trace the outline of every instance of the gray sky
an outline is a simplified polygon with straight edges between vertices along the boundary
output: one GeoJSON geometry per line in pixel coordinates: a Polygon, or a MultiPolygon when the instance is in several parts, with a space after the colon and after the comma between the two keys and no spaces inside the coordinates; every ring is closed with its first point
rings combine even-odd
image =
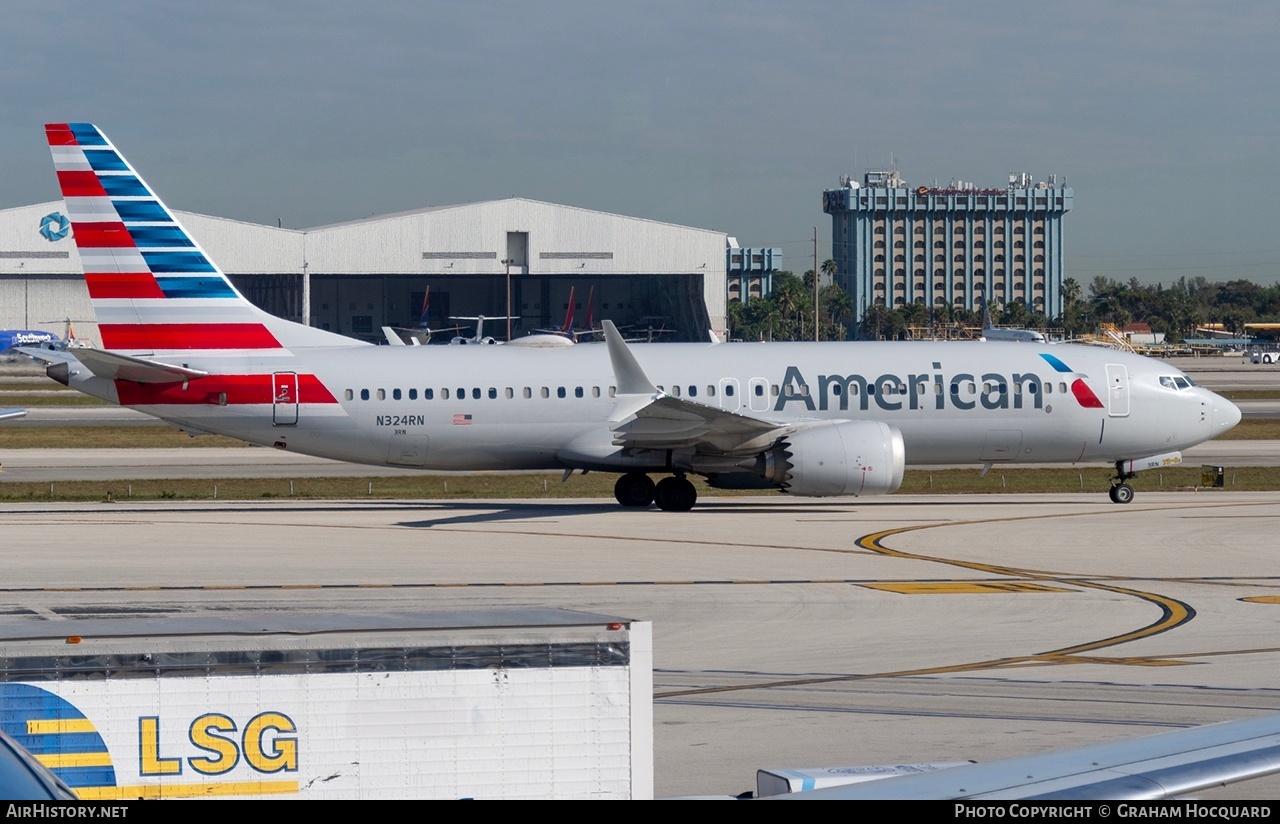
{"type": "Polygon", "coordinates": [[[910,186],[957,180],[1002,187],[1012,172],[1065,176],[1076,197],[1065,224],[1067,274],[1087,285],[1096,274],[1170,284],[1182,275],[1276,283],[1280,269],[1280,117],[1280,5],[1268,0],[1232,2],[761,2],[317,2],[115,3],[46,1],[6,5],[0,28],[0,209],[58,198],[42,123],[89,120],[101,128],[171,207],[255,222],[308,227],[428,206],[518,196],[728,232],[746,246],[782,246],[787,269],[810,269],[812,227],[818,226],[820,257],[830,257],[830,220],[821,211],[821,190],[894,160],[910,186]]]}

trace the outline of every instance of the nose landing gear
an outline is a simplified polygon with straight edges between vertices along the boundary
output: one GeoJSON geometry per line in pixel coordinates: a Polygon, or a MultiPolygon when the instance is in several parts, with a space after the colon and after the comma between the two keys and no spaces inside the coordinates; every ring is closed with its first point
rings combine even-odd
{"type": "Polygon", "coordinates": [[[1109,498],[1113,503],[1124,504],[1132,502],[1135,493],[1131,485],[1126,482],[1135,477],[1137,473],[1124,471],[1125,461],[1116,461],[1116,474],[1112,479],[1112,483],[1109,492],[1109,498]]]}
{"type": "Polygon", "coordinates": [[[1109,496],[1112,502],[1122,504],[1131,502],[1135,494],[1132,486],[1126,483],[1114,483],[1109,490],[1109,496]]]}

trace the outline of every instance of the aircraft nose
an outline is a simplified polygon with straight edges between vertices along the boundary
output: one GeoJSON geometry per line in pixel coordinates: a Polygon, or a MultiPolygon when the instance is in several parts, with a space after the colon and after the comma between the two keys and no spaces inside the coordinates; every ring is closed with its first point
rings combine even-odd
{"type": "Polygon", "coordinates": [[[1214,394],[1212,405],[1212,422],[1213,432],[1216,437],[1236,426],[1242,418],[1242,413],[1238,406],[1221,396],[1214,394]]]}

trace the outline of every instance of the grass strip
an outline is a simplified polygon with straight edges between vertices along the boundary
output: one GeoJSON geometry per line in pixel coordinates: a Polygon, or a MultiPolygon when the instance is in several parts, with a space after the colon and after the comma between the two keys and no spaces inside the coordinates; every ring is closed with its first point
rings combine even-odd
{"type": "Polygon", "coordinates": [[[19,425],[0,425],[0,449],[50,449],[73,448],[81,449],[118,448],[140,449],[189,447],[194,448],[223,447],[251,447],[249,443],[233,438],[210,435],[194,437],[166,424],[149,424],[122,426],[97,426],[91,425],[65,426],[19,425]]]}
{"type": "MultiPolygon", "coordinates": [[[[0,502],[161,500],[366,499],[403,500],[611,498],[616,475],[602,472],[574,476],[562,484],[560,473],[489,473],[472,475],[425,474],[420,476],[347,478],[203,479],[106,481],[0,482],[0,502]]],[[[1103,497],[1109,487],[1110,470],[1099,467],[1084,469],[993,469],[983,478],[977,468],[907,471],[899,494],[1083,493],[1103,497]]],[[[1180,492],[1210,494],[1216,489],[1202,484],[1201,467],[1181,467],[1143,472],[1130,482],[1137,492],[1180,492]]],[[[1243,467],[1226,469],[1223,489],[1231,491],[1280,491],[1280,467],[1243,467]]],[[[757,490],[717,490],[695,479],[700,497],[772,494],[777,492],[757,490]]]]}

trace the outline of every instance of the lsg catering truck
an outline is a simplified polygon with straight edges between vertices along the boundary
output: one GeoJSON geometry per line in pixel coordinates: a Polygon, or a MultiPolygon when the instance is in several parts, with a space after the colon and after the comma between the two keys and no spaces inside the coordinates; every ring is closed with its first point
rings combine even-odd
{"type": "Polygon", "coordinates": [[[653,793],[652,636],[650,623],[562,610],[524,609],[352,616],[275,614],[242,618],[107,619],[45,622],[0,622],[0,727],[56,772],[84,800],[243,797],[354,799],[393,798],[650,799],[653,793]]]}

